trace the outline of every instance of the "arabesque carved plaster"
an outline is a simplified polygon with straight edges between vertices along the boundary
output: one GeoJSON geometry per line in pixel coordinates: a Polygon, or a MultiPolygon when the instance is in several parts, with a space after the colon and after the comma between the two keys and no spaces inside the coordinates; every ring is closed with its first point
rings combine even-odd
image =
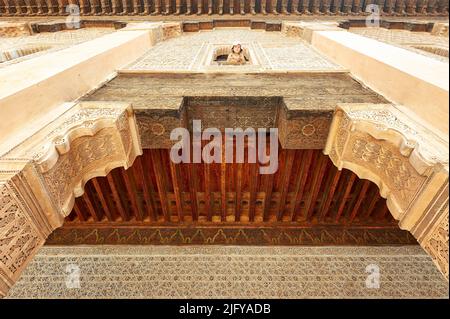
{"type": "Polygon", "coordinates": [[[7,291],[18,278],[21,272],[51,232],[62,224],[64,218],[71,211],[75,197],[82,195],[85,182],[96,176],[104,176],[112,169],[121,166],[127,168],[131,166],[135,158],[142,153],[134,113],[130,105],[125,103],[91,102],[84,102],[76,105],[58,119],[0,158],[0,296],[5,295],[7,291]]]}
{"type": "Polygon", "coordinates": [[[342,104],[336,108],[324,153],[329,155],[334,164],[340,169],[345,168],[352,170],[361,178],[371,180],[379,186],[381,195],[387,199],[387,205],[394,218],[398,220],[401,228],[411,231],[425,250],[430,254],[441,271],[448,278],[448,145],[430,132],[408,118],[392,105],[380,104],[342,104]]]}

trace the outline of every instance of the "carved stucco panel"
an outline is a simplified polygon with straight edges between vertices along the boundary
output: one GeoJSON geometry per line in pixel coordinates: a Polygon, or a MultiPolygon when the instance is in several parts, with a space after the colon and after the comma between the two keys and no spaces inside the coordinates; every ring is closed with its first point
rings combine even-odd
{"type": "Polygon", "coordinates": [[[390,193],[391,201],[391,205],[390,209],[398,210],[403,213],[412,201],[427,179],[427,176],[422,176],[418,174],[409,162],[398,150],[396,146],[386,141],[377,140],[368,134],[356,133],[350,136],[342,156],[342,160],[365,169],[377,176],[377,183],[384,194],[390,193]]]}
{"type": "Polygon", "coordinates": [[[4,183],[0,185],[0,296],[4,295],[6,290],[10,288],[15,281],[19,277],[23,264],[27,263],[37,250],[45,241],[43,234],[39,231],[26,211],[26,206],[20,198],[20,195],[16,193],[11,185],[4,183]]]}
{"type": "Polygon", "coordinates": [[[449,279],[449,219],[448,204],[447,202],[446,214],[443,215],[441,219],[436,226],[425,239],[422,243],[422,247],[427,251],[447,279],[449,279]]]}
{"type": "MultiPolygon", "coordinates": [[[[324,151],[338,168],[347,168],[357,173],[359,177],[372,180],[379,186],[381,195],[386,198],[391,212],[396,219],[401,220],[405,217],[406,212],[425,190],[441,167],[446,164],[445,153],[436,147],[437,143],[432,136],[425,136],[420,132],[412,129],[404,119],[398,117],[393,107],[389,105],[365,104],[344,104],[337,107],[324,151]]],[[[445,145],[440,147],[445,149],[445,145]]]]}
{"type": "Polygon", "coordinates": [[[42,174],[50,192],[65,215],[69,213],[74,190],[82,189],[87,180],[83,180],[83,174],[96,171],[100,167],[116,165],[122,160],[124,151],[120,142],[120,136],[112,129],[103,129],[94,136],[84,137],[78,139],[73,142],[69,152],[60,156],[57,163],[48,171],[42,174]]]}
{"type": "Polygon", "coordinates": [[[417,238],[419,242],[432,258],[435,263],[441,270],[448,280],[448,257],[449,235],[448,231],[449,205],[449,200],[448,193],[449,189],[448,180],[448,173],[447,168],[443,168],[446,175],[446,179],[438,191],[432,194],[432,199],[411,231],[413,235],[417,238]]]}
{"type": "Polygon", "coordinates": [[[134,153],[133,144],[133,138],[132,134],[137,132],[131,132],[129,128],[130,126],[134,128],[134,120],[131,124],[130,122],[126,112],[124,112],[119,118],[117,121],[117,126],[122,142],[123,148],[127,159],[128,158],[134,158],[134,157],[139,154],[132,154],[133,151],[134,153]]]}
{"type": "Polygon", "coordinates": [[[61,225],[63,218],[71,211],[75,197],[82,195],[85,183],[91,178],[98,176],[104,176],[112,169],[118,167],[130,167],[137,155],[142,154],[134,112],[129,104],[108,102],[85,102],[75,106],[59,118],[18,146],[0,159],[0,296],[4,295],[19,276],[21,272],[51,232],[61,225]]]}
{"type": "Polygon", "coordinates": [[[339,169],[346,168],[356,173],[360,178],[369,179],[379,186],[381,195],[386,198],[388,207],[394,218],[398,220],[400,227],[410,231],[434,260],[441,272],[448,278],[448,145],[437,137],[404,115],[391,105],[359,104],[342,104],[336,109],[324,151],[339,169]]]}

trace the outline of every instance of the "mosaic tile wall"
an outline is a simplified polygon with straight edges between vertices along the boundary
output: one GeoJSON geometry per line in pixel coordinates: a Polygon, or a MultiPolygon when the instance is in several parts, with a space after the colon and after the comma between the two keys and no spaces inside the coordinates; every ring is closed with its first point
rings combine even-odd
{"type": "Polygon", "coordinates": [[[430,259],[419,246],[373,247],[253,247],[217,246],[213,247],[197,246],[184,247],[168,246],[93,246],[51,247],[45,246],[39,253],[10,292],[8,298],[448,298],[448,283],[438,271],[430,259]]]}

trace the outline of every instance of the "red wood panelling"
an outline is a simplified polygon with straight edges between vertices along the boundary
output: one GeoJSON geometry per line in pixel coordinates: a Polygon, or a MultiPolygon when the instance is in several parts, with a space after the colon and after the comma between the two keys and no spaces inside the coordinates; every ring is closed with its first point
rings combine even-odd
{"type": "Polygon", "coordinates": [[[72,213],[66,218],[66,223],[79,223],[81,227],[88,226],[90,222],[114,223],[139,222],[147,224],[168,223],[220,223],[226,222],[247,224],[294,223],[300,226],[329,225],[364,225],[370,227],[391,226],[397,224],[388,212],[385,201],[380,195],[376,185],[366,180],[361,180],[353,173],[347,170],[339,171],[320,150],[286,150],[279,148],[279,169],[274,175],[259,175],[258,164],[251,163],[209,164],[202,163],[192,164],[174,164],[169,161],[169,150],[155,149],[146,149],[143,155],[137,158],[132,167],[126,170],[120,168],[114,170],[106,177],[95,178],[87,183],[84,195],[76,199],[76,203],[72,213]]]}

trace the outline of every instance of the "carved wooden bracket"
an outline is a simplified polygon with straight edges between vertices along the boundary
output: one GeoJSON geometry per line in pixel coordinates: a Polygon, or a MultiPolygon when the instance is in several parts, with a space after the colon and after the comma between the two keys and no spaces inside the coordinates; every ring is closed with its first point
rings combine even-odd
{"type": "Polygon", "coordinates": [[[419,123],[414,122],[392,105],[368,104],[342,104],[337,107],[332,122],[326,146],[324,151],[339,169],[346,168],[352,170],[361,178],[371,180],[379,186],[381,196],[387,199],[387,204],[393,217],[398,220],[401,228],[411,231],[448,279],[448,146],[431,132],[421,127],[419,123]]]}
{"type": "Polygon", "coordinates": [[[96,176],[104,176],[112,169],[118,167],[130,167],[135,159],[142,151],[137,133],[137,126],[133,110],[128,103],[84,102],[73,107],[63,115],[5,155],[0,160],[0,296],[4,296],[50,233],[62,224],[64,217],[70,213],[75,197],[82,195],[85,182],[96,176]]]}

